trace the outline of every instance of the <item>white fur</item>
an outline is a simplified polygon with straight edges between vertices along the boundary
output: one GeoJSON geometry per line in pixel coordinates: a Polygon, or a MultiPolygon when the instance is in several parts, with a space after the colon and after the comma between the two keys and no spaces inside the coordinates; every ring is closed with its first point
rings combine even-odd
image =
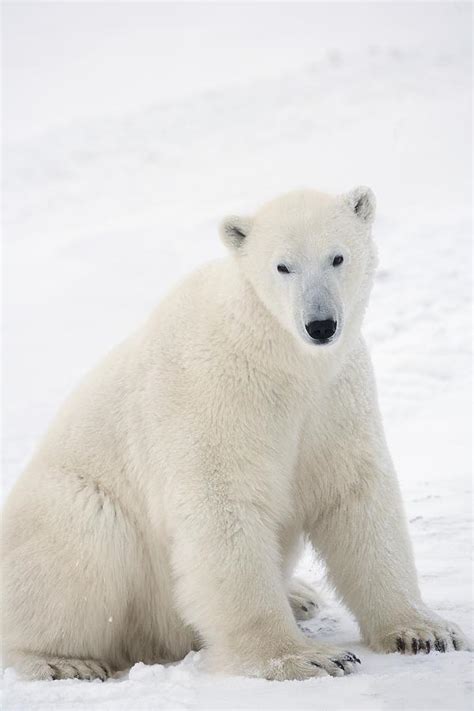
{"type": "Polygon", "coordinates": [[[191,649],[203,646],[211,669],[276,679],[304,678],[351,671],[354,659],[344,651],[305,638],[292,614],[311,591],[290,577],[303,535],[326,560],[332,583],[358,620],[365,642],[382,652],[439,646],[463,648],[466,644],[458,628],[433,615],[421,602],[398,485],[384,439],[371,366],[360,330],[377,260],[370,232],[375,206],[372,191],[360,187],[347,195],[333,197],[312,191],[295,192],[272,201],[252,218],[228,218],[221,232],[232,253],[227,259],[203,266],[170,293],[142,329],[116,348],[65,403],[38,451],[11,494],[4,515],[3,619],[5,661],[30,678],[101,677],[135,663],[179,660],[191,649]],[[328,345],[315,345],[304,328],[309,319],[333,317],[339,323],[334,339],[328,345]],[[288,275],[276,270],[281,262],[292,267],[288,275]],[[334,255],[344,255],[343,265],[333,267],[334,255]]]}

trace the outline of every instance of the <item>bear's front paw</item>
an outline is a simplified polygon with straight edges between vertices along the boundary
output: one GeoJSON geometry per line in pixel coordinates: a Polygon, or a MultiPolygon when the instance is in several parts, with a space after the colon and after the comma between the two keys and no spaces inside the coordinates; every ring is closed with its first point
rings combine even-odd
{"type": "Polygon", "coordinates": [[[318,614],[322,605],[322,599],[314,589],[309,584],[298,578],[293,578],[289,584],[288,597],[294,615],[297,620],[307,620],[312,618],[318,614]]]}
{"type": "Polygon", "coordinates": [[[427,654],[433,651],[444,652],[455,650],[466,650],[470,648],[467,640],[457,625],[444,620],[433,614],[433,618],[423,618],[415,620],[411,623],[394,626],[377,641],[371,645],[376,651],[391,652],[399,652],[403,654],[413,654],[422,653],[427,654]]]}
{"type": "Polygon", "coordinates": [[[286,680],[304,680],[312,677],[333,676],[342,676],[353,672],[356,665],[361,663],[359,658],[352,652],[324,645],[313,645],[269,660],[259,675],[269,680],[281,681],[286,680]]]}

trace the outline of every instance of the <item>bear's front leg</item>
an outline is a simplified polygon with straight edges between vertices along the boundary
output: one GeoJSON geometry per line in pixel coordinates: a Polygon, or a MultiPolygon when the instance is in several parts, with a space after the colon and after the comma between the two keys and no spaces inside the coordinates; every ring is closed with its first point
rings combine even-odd
{"type": "Polygon", "coordinates": [[[322,516],[312,530],[311,539],[315,548],[325,559],[330,577],[340,595],[356,617],[365,640],[375,650],[381,652],[401,652],[406,654],[427,653],[433,650],[443,651],[467,649],[467,642],[457,625],[444,620],[425,606],[420,597],[411,548],[396,482],[387,471],[381,471],[379,479],[373,487],[362,486],[360,490],[351,494],[332,511],[322,516]]]}
{"type": "Polygon", "coordinates": [[[185,621],[195,629],[203,643],[203,652],[208,668],[221,672],[279,680],[308,678],[329,675],[338,676],[352,671],[357,658],[346,650],[315,643],[304,636],[296,624],[281,571],[281,563],[276,534],[275,506],[270,491],[263,496],[262,481],[266,472],[256,472],[248,461],[245,469],[217,469],[211,466],[199,475],[197,466],[194,472],[173,482],[173,517],[170,523],[170,533],[177,605],[185,621]]]}
{"type": "Polygon", "coordinates": [[[329,575],[346,604],[356,616],[365,640],[375,651],[411,653],[467,649],[468,643],[458,626],[443,619],[426,607],[421,600],[411,545],[398,483],[386,445],[378,411],[370,366],[366,359],[360,368],[355,357],[346,378],[332,394],[333,408],[328,419],[327,448],[325,452],[325,471],[314,475],[325,477],[332,489],[332,500],[317,513],[309,532],[313,546],[321,553],[327,563],[329,575]]]}

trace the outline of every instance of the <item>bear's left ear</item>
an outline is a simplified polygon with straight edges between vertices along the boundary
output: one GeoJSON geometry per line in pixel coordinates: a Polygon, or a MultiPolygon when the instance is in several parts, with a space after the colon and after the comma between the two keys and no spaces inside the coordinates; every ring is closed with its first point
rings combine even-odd
{"type": "Polygon", "coordinates": [[[227,247],[233,250],[239,249],[243,244],[252,226],[253,218],[234,216],[229,216],[223,220],[220,226],[220,232],[221,238],[227,247]]]}
{"type": "Polygon", "coordinates": [[[365,222],[370,224],[373,220],[375,215],[376,201],[374,193],[369,187],[363,186],[359,186],[354,189],[345,195],[346,202],[347,202],[354,213],[365,222]]]}

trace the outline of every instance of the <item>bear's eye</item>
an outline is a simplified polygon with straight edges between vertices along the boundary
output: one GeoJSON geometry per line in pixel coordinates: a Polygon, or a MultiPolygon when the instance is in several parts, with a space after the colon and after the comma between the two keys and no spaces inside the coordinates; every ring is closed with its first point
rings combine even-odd
{"type": "Polygon", "coordinates": [[[291,272],[290,271],[286,265],[284,264],[278,264],[277,269],[280,273],[283,273],[287,274],[291,272]]]}
{"type": "Polygon", "coordinates": [[[344,260],[342,255],[336,255],[333,260],[333,263],[332,263],[334,267],[338,266],[343,263],[344,260]]]}

